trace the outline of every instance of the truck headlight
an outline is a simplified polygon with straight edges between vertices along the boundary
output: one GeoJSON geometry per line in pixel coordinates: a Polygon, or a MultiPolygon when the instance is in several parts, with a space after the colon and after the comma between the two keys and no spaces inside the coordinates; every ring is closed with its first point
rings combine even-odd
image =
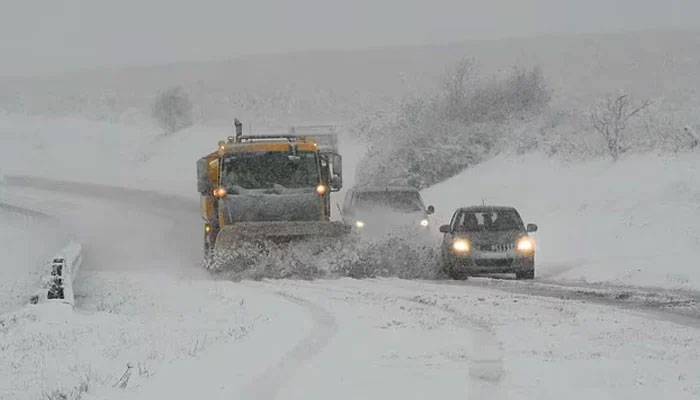
{"type": "Polygon", "coordinates": [[[363,221],[358,220],[355,222],[355,226],[359,229],[360,229],[364,228],[365,224],[363,221]]]}
{"type": "Polygon", "coordinates": [[[516,242],[516,247],[519,252],[528,253],[533,252],[535,249],[535,244],[534,239],[533,239],[529,237],[524,237],[520,239],[516,242]]]}
{"type": "Polygon", "coordinates": [[[429,220],[427,219],[422,219],[420,222],[420,226],[424,227],[428,227],[429,225],[429,220]]]}
{"type": "Polygon", "coordinates": [[[458,239],[454,240],[451,246],[453,250],[454,251],[458,253],[467,253],[470,251],[471,247],[470,243],[468,240],[464,239],[458,239]]]}
{"type": "Polygon", "coordinates": [[[212,191],[214,196],[215,197],[219,199],[224,198],[227,194],[227,190],[223,187],[218,187],[212,191]]]}

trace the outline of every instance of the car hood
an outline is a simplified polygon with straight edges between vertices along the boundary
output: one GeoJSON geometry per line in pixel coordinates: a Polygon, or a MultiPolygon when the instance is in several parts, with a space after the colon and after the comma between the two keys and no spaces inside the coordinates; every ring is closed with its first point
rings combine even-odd
{"type": "Polygon", "coordinates": [[[526,232],[519,230],[510,230],[506,231],[495,231],[473,232],[460,232],[456,233],[456,236],[468,238],[474,245],[487,244],[506,244],[513,243],[518,239],[524,236],[527,236],[526,232]]]}

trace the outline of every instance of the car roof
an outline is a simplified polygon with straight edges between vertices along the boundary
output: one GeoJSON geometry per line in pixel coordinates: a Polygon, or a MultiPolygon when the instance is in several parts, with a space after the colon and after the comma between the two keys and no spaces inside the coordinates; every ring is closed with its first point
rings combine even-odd
{"type": "Polygon", "coordinates": [[[386,192],[384,191],[393,192],[418,192],[417,188],[409,186],[356,186],[351,189],[351,191],[356,192],[386,192]]]}
{"type": "Polygon", "coordinates": [[[473,212],[492,211],[504,211],[509,210],[518,211],[514,207],[508,206],[499,206],[485,205],[480,206],[469,206],[458,208],[457,211],[469,211],[473,212]]]}

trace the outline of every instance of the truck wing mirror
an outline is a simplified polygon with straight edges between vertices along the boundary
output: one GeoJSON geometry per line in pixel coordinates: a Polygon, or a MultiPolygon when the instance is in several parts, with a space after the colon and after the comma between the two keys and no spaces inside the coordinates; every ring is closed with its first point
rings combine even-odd
{"type": "Polygon", "coordinates": [[[213,190],[213,186],[211,183],[209,175],[209,163],[206,158],[202,158],[197,161],[197,189],[199,193],[204,194],[209,194],[213,190]]]}
{"type": "Polygon", "coordinates": [[[442,233],[450,233],[450,225],[442,225],[439,227],[439,231],[442,233]]]}
{"type": "Polygon", "coordinates": [[[333,153],[331,157],[331,161],[333,168],[333,170],[334,174],[338,174],[336,175],[342,176],[342,156],[336,153],[333,153]]]}
{"type": "Polygon", "coordinates": [[[537,232],[538,228],[538,227],[536,224],[530,223],[527,225],[526,231],[530,233],[537,232]]]}
{"type": "Polygon", "coordinates": [[[336,174],[337,175],[333,175],[330,179],[330,186],[332,191],[339,191],[342,187],[342,178],[341,176],[336,174]]]}
{"type": "Polygon", "coordinates": [[[435,209],[433,205],[429,205],[426,210],[427,214],[430,214],[428,215],[434,214],[435,210],[435,209]]]}

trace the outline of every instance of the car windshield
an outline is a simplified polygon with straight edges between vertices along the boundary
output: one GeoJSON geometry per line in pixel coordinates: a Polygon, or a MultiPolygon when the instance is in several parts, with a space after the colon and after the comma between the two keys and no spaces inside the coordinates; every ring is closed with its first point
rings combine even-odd
{"type": "Polygon", "coordinates": [[[382,208],[405,212],[413,212],[420,211],[424,209],[419,193],[416,191],[377,191],[375,192],[362,192],[357,194],[356,207],[360,209],[367,209],[382,208]]]}
{"type": "Polygon", "coordinates": [[[523,230],[523,224],[521,218],[515,210],[485,210],[481,211],[465,211],[460,214],[455,222],[455,229],[458,231],[474,232],[483,231],[498,231],[519,230],[523,230]]]}
{"type": "Polygon", "coordinates": [[[246,189],[264,189],[271,188],[277,185],[287,188],[315,187],[320,180],[316,154],[312,152],[298,153],[294,155],[287,153],[271,152],[269,153],[246,153],[234,155],[224,158],[222,168],[222,185],[228,189],[237,186],[246,189]]]}

